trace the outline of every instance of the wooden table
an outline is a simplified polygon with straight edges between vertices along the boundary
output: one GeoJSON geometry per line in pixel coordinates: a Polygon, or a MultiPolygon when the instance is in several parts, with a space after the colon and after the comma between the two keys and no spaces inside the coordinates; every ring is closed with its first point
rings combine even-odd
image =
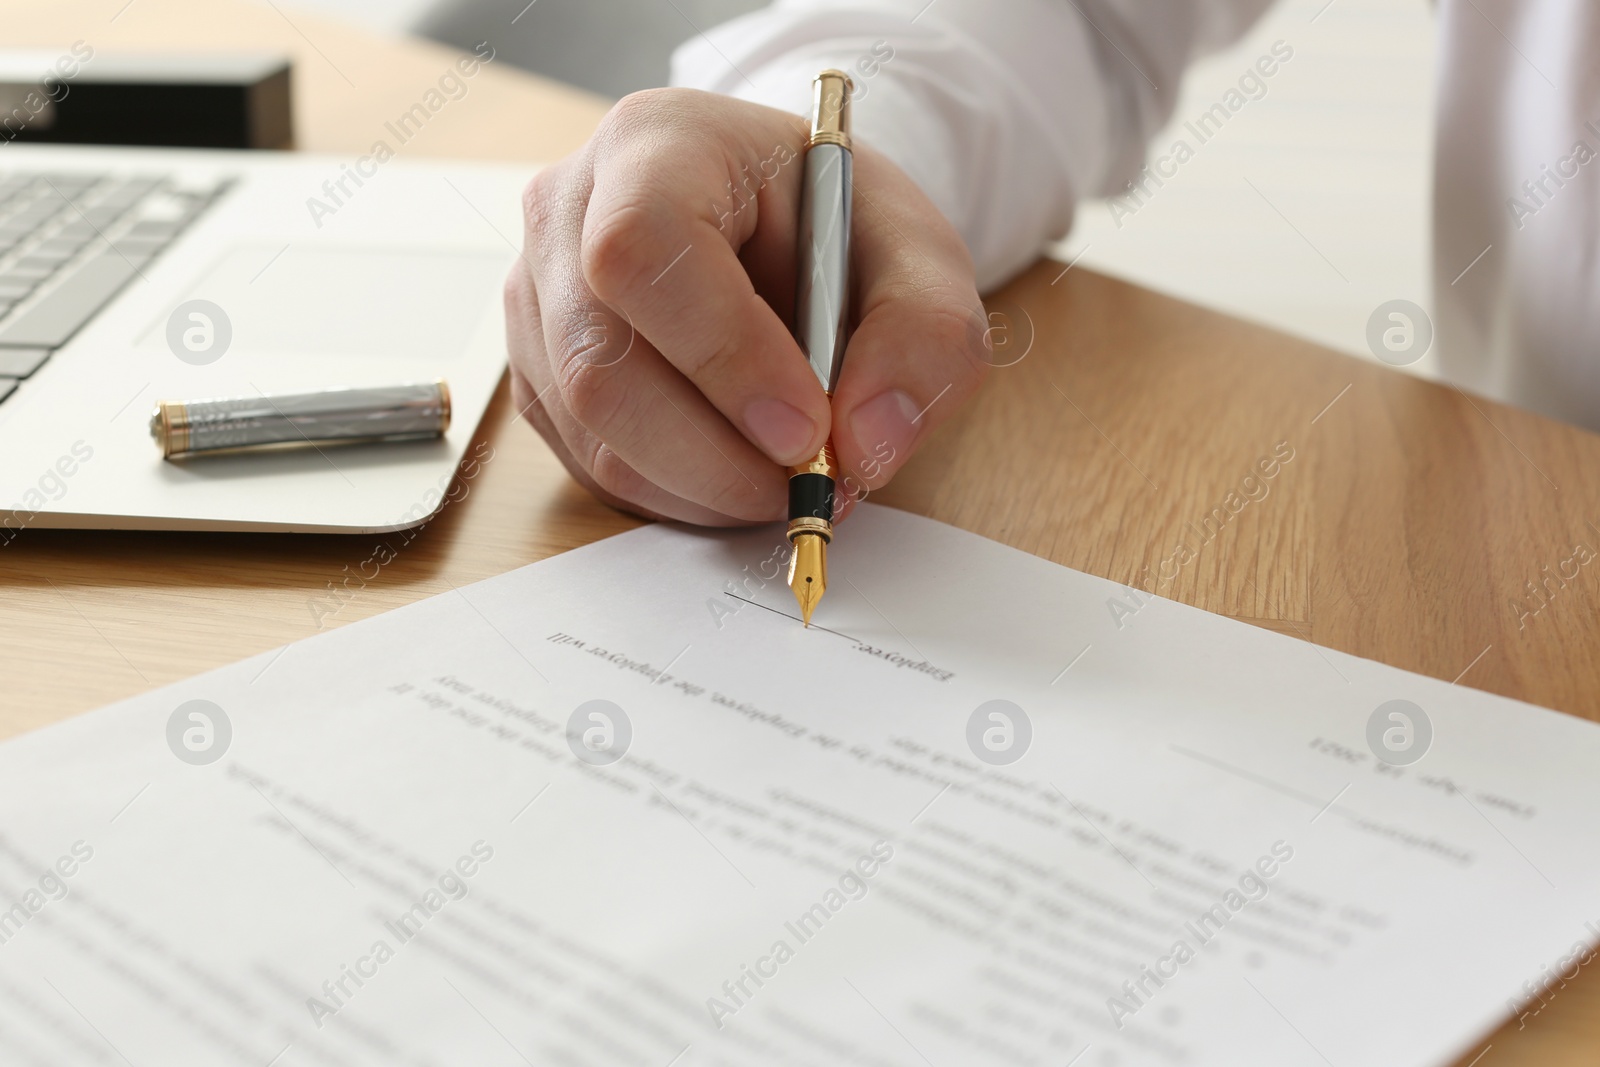
{"type": "MultiPolygon", "coordinates": [[[[994,297],[1019,362],[996,370],[978,399],[940,431],[877,500],[952,523],[1052,560],[1343,651],[1591,718],[1600,718],[1600,565],[1590,563],[1538,600],[1526,588],[1560,572],[1578,545],[1600,552],[1600,437],[1347,357],[1090,272],[1044,261],[994,297]],[[1259,458],[1292,448],[1264,496],[1245,481],[1259,458]],[[1208,542],[1196,531],[1219,506],[1229,518],[1208,542]]],[[[0,551],[0,661],[5,669],[0,738],[316,633],[312,600],[373,552],[377,537],[29,531],[0,551]]],[[[454,58],[449,49],[380,37],[295,11],[223,0],[0,0],[7,46],[58,48],[82,39],[101,51],[138,47],[276,47],[295,53],[298,146],[346,154],[366,148],[374,121],[404,109],[454,58]]],[[[325,625],[342,625],[638,525],[580,491],[530,428],[515,421],[503,387],[479,433],[495,450],[462,499],[444,512],[325,625]]],[[[494,64],[475,78],[470,95],[407,147],[418,154],[545,161],[577,148],[606,109],[605,100],[494,64]]],[[[1600,980],[1583,973],[1523,1029],[1510,1022],[1477,1065],[1592,1065],[1600,1056],[1600,980]]]]}

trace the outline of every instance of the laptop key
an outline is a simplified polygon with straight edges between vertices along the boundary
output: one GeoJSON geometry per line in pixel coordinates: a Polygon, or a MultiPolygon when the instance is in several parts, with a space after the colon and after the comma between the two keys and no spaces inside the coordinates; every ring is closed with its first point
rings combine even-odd
{"type": "Polygon", "coordinates": [[[47,252],[37,248],[31,250],[19,259],[15,266],[24,270],[35,269],[51,273],[58,269],[61,264],[72,258],[73,252],[47,252]]]}
{"type": "Polygon", "coordinates": [[[68,238],[58,235],[47,239],[31,250],[30,255],[39,255],[53,257],[58,257],[62,260],[69,259],[80,250],[88,242],[89,236],[68,238]]]}
{"type": "Polygon", "coordinates": [[[58,210],[53,207],[47,210],[33,211],[25,209],[7,220],[7,226],[14,226],[19,230],[26,232],[36,231],[59,214],[58,210]]]}
{"type": "Polygon", "coordinates": [[[45,202],[49,203],[53,197],[58,206],[63,206],[68,202],[77,204],[81,206],[85,205],[93,198],[91,194],[93,185],[77,184],[58,184],[49,190],[49,196],[44,198],[45,202]]]}
{"type": "Polygon", "coordinates": [[[106,196],[104,202],[132,205],[163,184],[163,178],[136,178],[126,180],[113,187],[106,196]]]}
{"type": "Polygon", "coordinates": [[[69,172],[43,173],[36,176],[48,185],[67,186],[98,182],[104,177],[104,173],[75,171],[69,172]]]}
{"type": "Polygon", "coordinates": [[[179,233],[183,227],[182,223],[167,221],[147,220],[138,222],[129,230],[127,236],[134,238],[154,239],[164,242],[169,241],[179,233]]]}
{"type": "Polygon", "coordinates": [[[50,349],[38,348],[0,348],[0,377],[19,379],[28,377],[50,357],[50,349]]]}
{"type": "Polygon", "coordinates": [[[86,222],[91,226],[97,229],[101,229],[113,223],[126,212],[126,208],[114,205],[97,205],[88,208],[82,212],[81,217],[74,211],[72,217],[86,222]]]}
{"type": "Polygon", "coordinates": [[[26,265],[18,263],[0,273],[0,283],[13,282],[24,283],[34,286],[54,272],[52,268],[45,268],[34,265],[26,265]]]}
{"type": "Polygon", "coordinates": [[[5,301],[8,305],[24,297],[36,287],[36,283],[31,281],[7,280],[0,278],[0,301],[5,301]]]}
{"type": "Polygon", "coordinates": [[[136,268],[111,249],[97,254],[69,273],[38,302],[10,321],[0,324],[0,346],[57,348],[63,345],[105,304],[137,274],[136,268]]]}
{"type": "Polygon", "coordinates": [[[137,256],[152,257],[164,249],[171,242],[163,239],[129,236],[116,239],[112,243],[112,247],[117,251],[131,258],[137,256]]]}
{"type": "Polygon", "coordinates": [[[18,383],[16,379],[12,378],[0,378],[0,401],[4,401],[8,397],[15,391],[18,383]]]}
{"type": "Polygon", "coordinates": [[[141,272],[156,258],[157,252],[119,249],[113,249],[137,272],[141,272]]]}

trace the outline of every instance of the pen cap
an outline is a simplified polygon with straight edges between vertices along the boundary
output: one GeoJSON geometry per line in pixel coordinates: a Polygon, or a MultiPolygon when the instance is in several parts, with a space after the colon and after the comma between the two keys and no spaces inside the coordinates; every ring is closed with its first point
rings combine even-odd
{"type": "Polygon", "coordinates": [[[813,83],[812,129],[808,141],[808,147],[823,144],[835,144],[847,149],[851,148],[850,127],[850,99],[854,85],[847,74],[837,69],[829,69],[818,73],[813,83]]]}
{"type": "Polygon", "coordinates": [[[451,397],[443,380],[361,388],[336,388],[309,393],[159,402],[151,418],[150,431],[167,459],[212,452],[438,437],[449,428],[451,397]]]}

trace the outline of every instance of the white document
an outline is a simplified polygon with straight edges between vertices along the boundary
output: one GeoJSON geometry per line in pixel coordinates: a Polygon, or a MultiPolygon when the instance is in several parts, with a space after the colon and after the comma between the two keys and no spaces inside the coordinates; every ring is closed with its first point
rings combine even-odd
{"type": "Polygon", "coordinates": [[[1554,975],[1583,965],[1600,926],[1600,730],[1588,722],[1346,656],[1086,576],[928,520],[867,506],[842,527],[830,560],[833,584],[807,632],[778,573],[785,547],[774,529],[722,534],[650,526],[18,738],[0,748],[0,1062],[8,1064],[255,1065],[984,1065],[1439,1065],[1467,1053],[1554,975]]]}

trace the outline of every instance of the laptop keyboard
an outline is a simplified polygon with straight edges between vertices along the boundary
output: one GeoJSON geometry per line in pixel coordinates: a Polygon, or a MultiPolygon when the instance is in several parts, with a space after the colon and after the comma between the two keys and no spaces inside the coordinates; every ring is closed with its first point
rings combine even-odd
{"type": "Polygon", "coordinates": [[[19,381],[33,374],[128,283],[143,274],[146,267],[227,190],[228,180],[198,186],[179,183],[169,176],[0,171],[0,402],[15,393],[19,381]]]}

